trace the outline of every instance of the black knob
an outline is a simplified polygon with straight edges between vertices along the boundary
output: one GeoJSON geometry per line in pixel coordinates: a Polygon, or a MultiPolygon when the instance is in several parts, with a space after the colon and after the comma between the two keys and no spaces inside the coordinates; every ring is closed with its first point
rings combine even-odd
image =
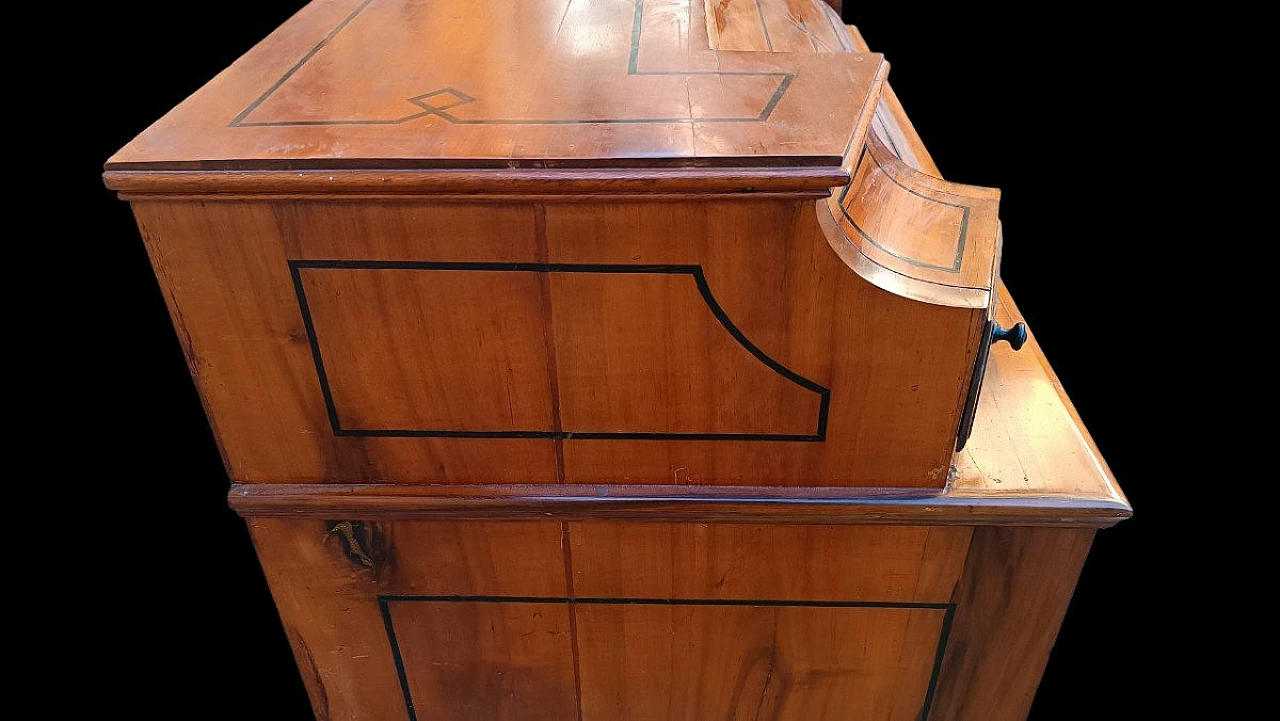
{"type": "Polygon", "coordinates": [[[1008,342],[1013,351],[1017,351],[1021,349],[1027,340],[1027,332],[1025,323],[1021,322],[1017,322],[1013,327],[1007,329],[995,322],[992,337],[992,344],[1003,341],[1008,342]]]}

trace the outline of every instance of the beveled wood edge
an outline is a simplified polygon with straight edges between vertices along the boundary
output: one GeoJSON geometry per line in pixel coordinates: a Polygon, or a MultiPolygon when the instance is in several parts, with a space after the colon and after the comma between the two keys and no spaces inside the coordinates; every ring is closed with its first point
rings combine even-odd
{"type": "Polygon", "coordinates": [[[121,170],[109,168],[103,174],[105,185],[127,199],[151,195],[186,196],[201,200],[255,196],[343,195],[359,199],[375,196],[448,196],[452,198],[537,195],[549,198],[596,194],[619,195],[688,194],[728,194],[745,197],[761,194],[829,195],[832,188],[847,185],[851,178],[834,157],[829,164],[803,167],[660,168],[492,169],[388,170],[121,170]]]}
{"type": "MultiPolygon", "coordinates": [[[[1031,352],[1045,373],[1071,419],[1073,429],[1088,451],[1090,460],[1097,471],[1105,491],[1105,497],[1111,502],[1119,505],[1128,510],[1128,516],[1132,515],[1132,507],[1110,468],[1106,462],[1056,373],[1043,352],[1029,324],[1027,324],[1028,340],[1021,352],[1031,352]]],[[[997,303],[998,315],[1005,315],[1011,323],[1021,321],[1025,322],[1020,310],[1002,281],[998,286],[997,303]]]]}
{"type": "Polygon", "coordinates": [[[762,191],[710,193],[696,192],[612,193],[597,192],[571,194],[517,193],[453,194],[449,193],[415,194],[404,193],[398,194],[366,193],[359,194],[297,193],[254,194],[250,193],[142,193],[120,192],[117,197],[122,201],[233,202],[253,201],[261,202],[303,201],[333,203],[425,203],[551,203],[562,204],[585,203],[677,202],[682,200],[711,201],[733,200],[738,201],[826,199],[831,193],[830,189],[818,191],[762,191]]]}
{"type": "MultiPolygon", "coordinates": [[[[1058,377],[1039,345],[1033,332],[1028,328],[1029,340],[1023,352],[1032,353],[1046,374],[1072,420],[1073,429],[1086,448],[1105,492],[1095,499],[1098,503],[1123,510],[1116,522],[1132,516],[1132,506],[1105,460],[1058,377]]],[[[941,172],[906,112],[904,106],[890,84],[886,82],[881,97],[918,164],[921,172],[941,178],[941,172]]],[[[1024,320],[1021,313],[998,273],[999,263],[1003,248],[1003,223],[997,226],[996,262],[992,269],[992,283],[995,290],[995,303],[991,308],[1005,314],[1009,323],[1024,320]]],[[[855,25],[846,25],[858,52],[869,52],[869,46],[855,25]]],[[[1099,525],[1106,528],[1114,523],[1099,525]]]]}
{"type": "Polygon", "coordinates": [[[233,483],[228,497],[230,506],[245,517],[335,518],[373,520],[620,520],[666,522],[717,522],[843,525],[847,524],[932,525],[987,525],[1107,528],[1132,515],[1127,504],[1110,499],[1073,496],[994,496],[975,494],[912,495],[901,490],[797,487],[701,487],[581,484],[488,484],[466,485],[307,484],[233,483]]]}

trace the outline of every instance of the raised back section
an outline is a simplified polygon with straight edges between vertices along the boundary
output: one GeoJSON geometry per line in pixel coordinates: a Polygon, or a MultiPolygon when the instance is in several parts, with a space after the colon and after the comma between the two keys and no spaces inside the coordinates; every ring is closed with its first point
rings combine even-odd
{"type": "MultiPolygon", "coordinates": [[[[897,100],[879,100],[865,133],[860,133],[844,154],[844,167],[851,181],[818,212],[833,246],[854,270],[874,284],[898,294],[932,303],[972,307],[988,307],[996,279],[1000,247],[998,212],[999,190],[948,182],[922,168],[911,146],[914,133],[901,132],[885,104],[897,100]]],[[[865,52],[865,45],[853,28],[842,25],[836,12],[825,4],[808,0],[703,0],[711,43],[713,47],[759,53],[817,55],[865,52]]]]}
{"type": "Polygon", "coordinates": [[[886,69],[819,0],[538,0],[509,6],[460,0],[318,0],[109,160],[107,182],[131,201],[231,475],[239,482],[344,482],[846,486],[939,490],[948,482],[960,420],[986,328],[996,249],[995,192],[954,186],[913,167],[876,111],[886,69]]]}

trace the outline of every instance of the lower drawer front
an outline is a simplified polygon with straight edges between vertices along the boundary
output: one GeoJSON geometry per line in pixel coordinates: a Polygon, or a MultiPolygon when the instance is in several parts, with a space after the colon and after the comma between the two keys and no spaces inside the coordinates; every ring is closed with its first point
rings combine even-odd
{"type": "Polygon", "coordinates": [[[618,721],[731,719],[867,721],[919,718],[928,705],[952,609],[950,599],[967,551],[970,529],[878,526],[844,527],[626,523],[494,522],[357,522],[251,519],[252,533],[319,718],[371,720],[618,721]]]}

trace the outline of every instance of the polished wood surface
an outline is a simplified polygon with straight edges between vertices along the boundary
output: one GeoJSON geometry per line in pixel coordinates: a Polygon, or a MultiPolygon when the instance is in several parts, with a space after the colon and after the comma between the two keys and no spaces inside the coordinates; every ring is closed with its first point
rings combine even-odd
{"type": "Polygon", "coordinates": [[[319,0],[111,160],[106,181],[131,203],[234,484],[229,498],[247,522],[318,719],[405,721],[436,719],[636,721],[653,719],[1011,721],[1024,717],[1095,530],[1132,512],[1035,343],[991,348],[972,437],[957,455],[957,429],[991,319],[1009,327],[1020,315],[999,281],[998,192],[944,182],[883,77],[885,65],[818,0],[546,0],[504,10],[461,0],[319,0]],[[441,50],[441,62],[422,64],[426,48],[441,50]]]}
{"type": "MultiPolygon", "coordinates": [[[[446,168],[407,170],[399,154],[368,156],[373,173],[326,146],[273,139],[274,147],[300,149],[327,170],[281,173],[257,151],[225,145],[255,164],[236,171],[201,160],[186,171],[166,162],[108,162],[107,181],[131,200],[233,480],[240,482],[622,484],[816,486],[943,489],[991,310],[999,243],[995,191],[963,188],[927,175],[896,155],[906,133],[878,104],[879,80],[867,84],[852,116],[810,111],[810,124],[844,127],[839,158],[810,162],[784,158],[753,140],[770,167],[699,167],[687,176],[626,152],[613,165],[565,171],[559,161],[533,171],[476,164],[472,145],[431,114],[414,136],[457,161],[446,168]],[[823,184],[845,187],[823,202],[823,184]]],[[[327,143],[371,127],[349,117],[336,126],[260,119],[276,111],[325,112],[346,101],[372,112],[415,73],[400,67],[412,47],[445,47],[442,32],[516,56],[511,34],[550,53],[561,46],[540,34],[547,13],[558,9],[555,37],[598,37],[601,59],[616,51],[618,1],[531,2],[490,38],[487,4],[330,1],[311,5],[187,104],[224,100],[323,17],[345,19],[232,128],[245,134],[325,131],[327,143]],[[374,63],[360,37],[381,32],[397,40],[374,63]],[[383,61],[397,68],[394,77],[351,99],[383,61]],[[413,13],[392,23],[396,7],[413,13]]],[[[740,63],[868,60],[830,9],[815,0],[636,1],[627,40],[638,62],[671,55],[721,55],[720,73],[740,63]],[[735,50],[698,50],[695,20],[703,11],[718,44],[735,50]]],[[[123,152],[127,156],[160,136],[203,159],[190,108],[183,105],[156,127],[181,126],[172,136],[154,128],[123,152]]],[[[604,94],[592,123],[562,127],[589,149],[595,126],[623,127],[604,94]]],[[[485,74],[474,61],[467,70],[502,90],[514,75],[506,63],[485,74]]],[[[578,58],[573,71],[594,81],[609,75],[603,65],[578,58]]],[[[394,150],[399,124],[383,126],[382,150],[394,150]]],[[[743,102],[750,93],[721,84],[716,93],[743,102]]],[[[550,59],[544,77],[570,78],[550,59]]],[[[539,103],[512,90],[524,111],[539,103]]],[[[524,123],[512,123],[504,139],[518,138],[524,123]]]]}
{"type": "MultiPolygon", "coordinates": [[[[675,517],[692,521],[783,521],[795,523],[916,523],[1093,526],[1109,526],[1132,515],[1131,507],[1101,456],[1031,332],[1027,345],[1018,353],[1001,344],[992,350],[972,435],[964,451],[956,455],[951,485],[939,495],[909,497],[860,489],[855,494],[839,489],[697,488],[617,486],[608,489],[579,485],[534,488],[526,485],[431,487],[347,485],[336,486],[236,484],[228,495],[232,506],[250,515],[458,518],[510,517],[535,518],[548,514],[567,519],[658,519],[675,517]]],[[[1023,318],[1002,286],[996,319],[1007,327],[1023,318]]]]}
{"type": "MultiPolygon", "coordinates": [[[[753,0],[702,0],[710,45],[715,49],[782,53],[805,52],[850,52],[853,48],[849,37],[838,16],[820,4],[806,0],[788,0],[764,2],[753,0]]],[[[838,1],[831,6],[839,13],[838,1]]]]}
{"type": "Polygon", "coordinates": [[[583,688],[582,718],[603,721],[679,721],[776,719],[790,721],[915,721],[927,696],[938,643],[946,615],[942,609],[755,606],[592,605],[577,608],[583,688]]]}
{"type": "MultiPolygon", "coordinates": [[[[369,524],[333,521],[254,519],[249,523],[252,538],[318,719],[405,719],[405,694],[397,671],[396,651],[389,645],[386,617],[379,596],[389,589],[416,596],[465,595],[520,597],[563,597],[568,594],[560,522],[426,523],[369,524]]],[[[406,618],[422,634],[438,632],[447,619],[428,616],[406,618]]],[[[433,693],[429,679],[414,676],[421,693],[433,693]]],[[[466,649],[453,649],[458,655],[444,661],[466,663],[466,649]]],[[[538,649],[529,648],[525,656],[551,663],[538,649]]],[[[428,653],[411,637],[407,653],[428,653]]],[[[483,637],[483,629],[474,627],[476,640],[483,637]]]]}
{"type": "Polygon", "coordinates": [[[813,200],[693,200],[653,203],[523,203],[134,201],[134,208],[233,479],[243,482],[629,483],[940,488],[946,483],[967,388],[986,322],[986,308],[933,305],[883,291],[848,269],[818,224],[813,200]]]}
{"type": "Polygon", "coordinates": [[[489,718],[538,721],[551,718],[615,719],[706,718],[755,719],[758,712],[780,720],[839,719],[1017,720],[1025,716],[1092,538],[1094,529],[760,525],[742,524],[385,521],[366,523],[251,517],[250,528],[314,703],[323,718],[489,718]]]}
{"type": "Polygon", "coordinates": [[[576,718],[577,705],[569,605],[562,603],[440,602],[393,599],[384,602],[388,627],[395,630],[396,645],[407,682],[407,705],[418,711],[418,718],[445,721],[472,721],[483,718],[498,721],[567,721],[576,718]]]}
{"type": "MultiPolygon", "coordinates": [[[[837,165],[859,126],[855,119],[874,103],[885,68],[879,54],[748,53],[714,49],[702,0],[545,0],[512,4],[451,0],[316,0],[113,157],[108,169],[456,168],[575,166],[837,165]]],[[[844,28],[821,0],[767,0],[764,21],[782,44],[794,37],[822,50],[839,48],[844,28]]],[[[721,4],[736,12],[741,0],[721,4]]]]}
{"type": "Polygon", "coordinates": [[[949,600],[962,569],[972,531],[967,527],[855,527],[785,525],[590,522],[569,524],[575,588],[583,596],[660,598],[767,599],[790,601],[819,601],[837,599],[845,601],[943,603],[949,600]]]}
{"type": "Polygon", "coordinates": [[[1020,721],[1026,718],[1095,532],[1089,529],[995,528],[976,528],[963,575],[955,592],[956,614],[941,669],[933,712],[926,721],[1020,721]]]}
{"type": "Polygon", "coordinates": [[[596,721],[720,718],[802,720],[914,719],[931,706],[953,613],[952,597],[968,552],[971,529],[658,524],[456,523],[397,521],[373,523],[250,518],[250,528],[320,718],[403,719],[495,719],[527,721],[580,718],[596,721]]]}
{"type": "Polygon", "coordinates": [[[693,192],[705,200],[756,197],[829,197],[831,188],[849,182],[848,171],[834,167],[772,168],[746,167],[713,168],[525,169],[336,171],[131,171],[109,170],[104,174],[107,184],[127,200],[232,200],[305,198],[310,199],[433,200],[490,202],[500,200],[572,202],[596,202],[607,199],[668,201],[693,192]]]}

